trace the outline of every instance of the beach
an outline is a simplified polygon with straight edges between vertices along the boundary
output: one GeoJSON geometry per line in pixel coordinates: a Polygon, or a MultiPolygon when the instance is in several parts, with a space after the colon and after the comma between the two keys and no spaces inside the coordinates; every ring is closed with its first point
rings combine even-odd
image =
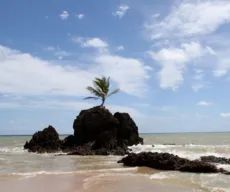
{"type": "MultiPolygon", "coordinates": [[[[205,174],[183,173],[171,171],[161,171],[143,167],[124,167],[116,162],[123,157],[115,156],[58,156],[58,153],[54,154],[32,154],[24,151],[22,147],[26,140],[30,140],[31,136],[0,136],[0,181],[1,191],[13,192],[18,190],[26,192],[31,191],[35,192],[46,191],[65,192],[116,191],[124,192],[129,191],[153,191],[198,192],[226,192],[230,191],[229,176],[221,174],[205,174]]],[[[198,159],[200,156],[213,155],[220,157],[230,158],[230,133],[187,133],[185,134],[142,134],[145,144],[131,147],[136,154],[143,151],[162,152],[167,152],[191,159],[198,159]],[[164,145],[166,143],[169,145],[164,145]]],[[[230,170],[230,165],[226,165],[218,164],[217,166],[230,170]]]]}

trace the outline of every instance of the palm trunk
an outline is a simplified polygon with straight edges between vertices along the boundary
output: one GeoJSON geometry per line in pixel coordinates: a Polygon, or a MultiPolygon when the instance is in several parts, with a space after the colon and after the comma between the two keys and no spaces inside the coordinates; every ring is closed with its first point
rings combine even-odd
{"type": "Polygon", "coordinates": [[[103,96],[102,101],[101,107],[103,107],[105,102],[105,98],[103,96]]]}

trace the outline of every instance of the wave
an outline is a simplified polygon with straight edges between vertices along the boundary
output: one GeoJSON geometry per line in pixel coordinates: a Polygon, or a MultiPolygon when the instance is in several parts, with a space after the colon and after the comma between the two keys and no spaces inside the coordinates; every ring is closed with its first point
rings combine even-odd
{"type": "Polygon", "coordinates": [[[10,173],[6,175],[21,176],[29,176],[46,175],[60,175],[73,174],[92,173],[111,172],[118,172],[123,173],[132,172],[136,172],[138,169],[138,167],[134,167],[130,168],[116,168],[104,169],[92,170],[88,170],[70,171],[45,171],[45,170],[34,172],[28,172],[10,173]]]}
{"type": "Polygon", "coordinates": [[[14,147],[10,146],[8,147],[0,147],[0,152],[3,153],[25,153],[26,151],[22,148],[24,147],[14,147]]]}
{"type": "Polygon", "coordinates": [[[153,145],[155,146],[149,145],[138,145],[129,147],[134,153],[147,152],[154,152],[165,153],[169,153],[180,156],[181,157],[187,158],[191,160],[199,159],[202,156],[208,156],[212,155],[217,157],[221,157],[230,158],[230,145],[198,145],[191,144],[187,145],[153,145]]]}

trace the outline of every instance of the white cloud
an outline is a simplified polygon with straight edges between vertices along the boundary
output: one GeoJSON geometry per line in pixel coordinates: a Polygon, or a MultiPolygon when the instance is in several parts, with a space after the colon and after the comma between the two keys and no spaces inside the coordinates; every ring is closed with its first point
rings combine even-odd
{"type": "Polygon", "coordinates": [[[216,77],[221,77],[227,74],[230,68],[230,61],[229,54],[227,55],[220,55],[220,58],[218,63],[216,67],[213,71],[213,75],[216,77]]]}
{"type": "Polygon", "coordinates": [[[101,48],[105,48],[108,47],[108,43],[104,41],[99,38],[95,37],[96,38],[88,38],[76,37],[78,38],[73,38],[73,42],[78,43],[83,47],[101,48]]]}
{"type": "Polygon", "coordinates": [[[158,72],[158,76],[160,83],[160,87],[164,89],[169,88],[170,88],[175,91],[183,82],[184,78],[183,79],[183,75],[187,67],[187,64],[193,60],[198,58],[204,55],[206,51],[205,50],[200,44],[200,43],[195,42],[191,42],[187,44],[182,44],[180,48],[173,48],[175,47],[168,48],[164,48],[158,51],[159,52],[149,51],[149,53],[153,60],[157,61],[160,65],[162,69],[158,72]]]}
{"type": "Polygon", "coordinates": [[[158,39],[168,37],[188,37],[196,35],[204,35],[209,34],[215,31],[222,25],[230,22],[230,2],[225,0],[203,0],[205,1],[184,0],[175,5],[167,16],[161,20],[156,20],[156,18],[152,18],[145,26],[148,31],[151,38],[154,39],[158,39]]]}
{"type": "Polygon", "coordinates": [[[196,80],[202,80],[204,77],[204,71],[200,69],[195,69],[195,74],[193,78],[196,80]]]}
{"type": "Polygon", "coordinates": [[[115,16],[119,17],[121,19],[127,12],[130,8],[128,5],[122,4],[118,7],[118,8],[116,12],[112,14],[115,16]]]}
{"type": "Polygon", "coordinates": [[[121,45],[119,46],[118,46],[116,50],[119,51],[123,51],[124,49],[125,48],[121,45]]]}
{"type": "Polygon", "coordinates": [[[49,46],[43,49],[46,51],[50,51],[51,52],[60,59],[64,58],[62,57],[67,57],[71,55],[71,53],[63,50],[59,47],[58,47],[49,46]]]}
{"type": "Polygon", "coordinates": [[[23,53],[6,47],[0,46],[0,93],[7,94],[30,95],[63,95],[83,97],[89,95],[85,88],[85,87],[92,84],[92,81],[95,76],[105,75],[111,77],[111,80],[117,84],[122,91],[128,94],[138,96],[143,96],[147,91],[147,81],[149,77],[148,74],[150,67],[146,66],[143,62],[133,58],[128,58],[102,53],[90,58],[92,64],[88,65],[82,69],[75,66],[79,63],[74,63],[74,65],[58,64],[54,62],[49,62],[33,56],[27,53],[23,53]]]}
{"type": "Polygon", "coordinates": [[[126,58],[118,56],[108,55],[99,55],[95,60],[99,65],[100,63],[100,67],[98,67],[98,71],[109,76],[113,77],[114,81],[116,81],[118,85],[125,93],[129,93],[138,96],[144,96],[147,92],[148,86],[147,88],[146,82],[149,78],[148,71],[152,69],[150,67],[145,65],[142,61],[136,59],[130,58],[126,58]]]}
{"type": "Polygon", "coordinates": [[[0,57],[0,92],[5,93],[11,93],[25,95],[43,95],[57,94],[64,95],[69,95],[82,96],[86,94],[85,87],[90,83],[93,78],[93,74],[86,71],[81,70],[76,67],[57,65],[53,63],[34,57],[32,55],[15,50],[0,46],[0,48],[3,54],[0,57]]]}
{"type": "Polygon", "coordinates": [[[210,84],[206,82],[197,82],[193,84],[192,87],[193,91],[196,92],[200,91],[201,89],[210,88],[210,84]]]}
{"type": "MultiPolygon", "coordinates": [[[[95,101],[94,103],[90,103],[82,101],[73,101],[49,99],[43,100],[35,100],[37,99],[31,100],[26,99],[21,99],[21,100],[6,102],[0,102],[0,109],[13,109],[17,108],[30,109],[55,109],[68,110],[72,110],[77,111],[93,107],[100,104],[99,101],[95,101]]],[[[131,116],[136,117],[140,117],[143,115],[142,114],[138,112],[135,108],[117,105],[106,104],[106,108],[107,108],[113,113],[120,111],[118,112],[125,112],[130,114],[131,116]]]]}
{"type": "Polygon", "coordinates": [[[220,113],[220,116],[224,118],[230,118],[230,113],[220,113]]]}
{"type": "Polygon", "coordinates": [[[60,18],[63,20],[67,20],[69,16],[69,13],[67,11],[63,11],[60,15],[60,18]]]}
{"type": "Polygon", "coordinates": [[[80,13],[81,14],[77,14],[76,17],[81,20],[82,19],[84,18],[84,14],[80,13]]]}
{"type": "Polygon", "coordinates": [[[205,101],[201,101],[199,102],[195,105],[202,106],[207,106],[214,105],[212,104],[214,103],[205,101]]]}

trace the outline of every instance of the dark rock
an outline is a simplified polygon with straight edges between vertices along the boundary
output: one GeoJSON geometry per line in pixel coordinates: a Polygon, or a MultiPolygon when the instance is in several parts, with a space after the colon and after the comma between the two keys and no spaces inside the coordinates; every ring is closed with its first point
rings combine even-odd
{"type": "Polygon", "coordinates": [[[74,148],[76,144],[76,140],[75,136],[71,135],[69,135],[69,136],[65,138],[62,142],[62,146],[61,147],[62,151],[69,151],[74,148]]]}
{"type": "Polygon", "coordinates": [[[82,156],[95,155],[95,151],[94,151],[90,148],[91,147],[86,145],[84,146],[79,146],[75,148],[69,153],[67,154],[70,155],[78,155],[82,156]]]}
{"type": "Polygon", "coordinates": [[[113,115],[110,112],[110,111],[103,107],[95,107],[90,109],[81,111],[75,120],[73,125],[74,131],[74,135],[76,139],[76,146],[80,146],[84,145],[88,143],[92,143],[91,148],[94,150],[102,149],[106,149],[111,152],[113,152],[117,149],[123,149],[127,150],[127,147],[131,145],[136,145],[140,143],[144,144],[143,143],[143,139],[139,137],[138,128],[135,123],[130,116],[126,113],[118,113],[118,112],[113,115]]]}
{"type": "Polygon", "coordinates": [[[204,173],[216,173],[220,172],[225,174],[229,174],[229,172],[223,169],[218,169],[216,166],[206,162],[200,161],[192,161],[184,158],[180,158],[179,156],[167,153],[157,153],[147,152],[143,152],[138,154],[132,153],[129,154],[118,162],[118,163],[122,163],[127,166],[144,166],[156,169],[165,170],[172,170],[185,172],[204,173]]]}
{"type": "Polygon", "coordinates": [[[208,156],[202,156],[201,159],[201,161],[213,163],[228,164],[230,164],[230,159],[229,159],[222,157],[208,156]]]}
{"type": "Polygon", "coordinates": [[[186,172],[204,173],[215,173],[220,172],[216,166],[205,162],[199,161],[190,161],[186,163],[185,164],[180,166],[179,169],[179,171],[186,172]]]}
{"type": "Polygon", "coordinates": [[[128,146],[132,145],[143,144],[143,139],[139,137],[138,128],[135,123],[130,116],[126,113],[116,113],[112,115],[109,110],[104,107],[99,106],[86,110],[82,110],[73,123],[74,135],[67,136],[62,142],[59,138],[58,134],[54,128],[50,126],[42,131],[35,133],[29,143],[27,141],[24,148],[29,150],[31,152],[37,152],[41,153],[46,152],[54,152],[61,151],[69,153],[69,155],[123,155],[127,154],[128,146]]]}
{"type": "Polygon", "coordinates": [[[76,138],[76,144],[79,146],[83,145],[90,142],[94,142],[98,137],[108,129],[112,129],[118,125],[119,123],[117,119],[113,117],[113,115],[106,108],[100,107],[96,107],[86,110],[82,110],[80,113],[74,121],[73,127],[74,131],[74,134],[76,138]]]}
{"type": "Polygon", "coordinates": [[[125,143],[126,146],[130,146],[139,144],[143,144],[143,138],[141,138],[139,137],[138,128],[133,120],[128,113],[120,113],[118,112],[114,114],[114,116],[119,122],[119,124],[117,134],[119,146],[123,147],[125,143]],[[125,141],[126,143],[123,142],[125,141]]]}
{"type": "Polygon", "coordinates": [[[51,153],[55,152],[60,151],[61,145],[61,141],[59,138],[59,136],[55,129],[51,126],[49,126],[42,131],[40,131],[36,132],[32,137],[32,139],[24,145],[24,149],[28,149],[29,152],[47,153],[51,153]]]}

